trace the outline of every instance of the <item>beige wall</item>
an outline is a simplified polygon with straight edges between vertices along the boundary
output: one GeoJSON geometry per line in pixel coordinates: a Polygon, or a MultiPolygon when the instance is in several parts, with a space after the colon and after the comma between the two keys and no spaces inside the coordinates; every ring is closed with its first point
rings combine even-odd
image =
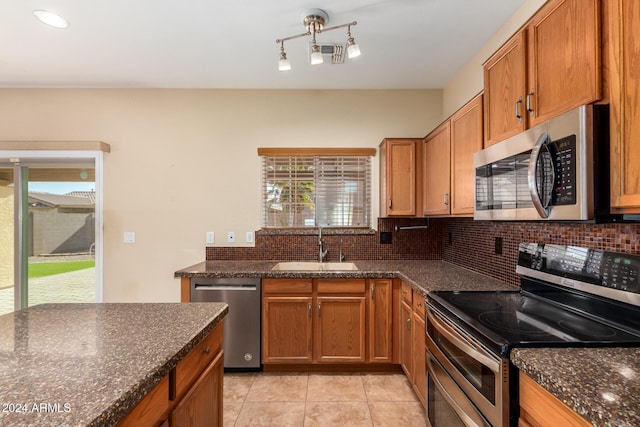
{"type": "MultiPolygon", "coordinates": [[[[175,270],[204,260],[205,231],[215,231],[217,243],[224,241],[227,231],[236,231],[236,245],[243,245],[246,232],[260,228],[260,163],[256,149],[260,147],[376,147],[384,137],[422,137],[442,119],[442,90],[368,91],[173,90],[145,89],[134,90],[102,89],[0,89],[0,140],[101,140],[111,145],[111,153],[105,154],[104,181],[104,218],[105,248],[104,301],[179,301],[179,284],[172,274],[175,270]],[[136,244],[122,244],[124,230],[136,232],[136,244]]],[[[374,162],[374,210],[378,205],[378,158],[374,162]]]]}
{"type": "Polygon", "coordinates": [[[446,119],[478,93],[483,90],[483,71],[482,64],[528,20],[547,0],[525,0],[523,4],[510,18],[491,38],[471,60],[460,70],[443,90],[443,113],[442,120],[446,119]]]}

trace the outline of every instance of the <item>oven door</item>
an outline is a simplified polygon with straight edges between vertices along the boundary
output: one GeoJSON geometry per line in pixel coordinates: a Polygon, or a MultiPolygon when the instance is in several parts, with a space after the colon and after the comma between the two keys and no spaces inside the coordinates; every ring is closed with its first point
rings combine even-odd
{"type": "MultiPolygon", "coordinates": [[[[426,345],[430,361],[435,359],[456,385],[464,393],[477,409],[494,427],[508,426],[509,422],[509,360],[501,358],[487,349],[473,337],[447,318],[436,308],[429,303],[427,307],[428,313],[426,345]]],[[[433,378],[437,378],[436,374],[432,373],[433,378]]]]}
{"type": "Polygon", "coordinates": [[[491,425],[446,372],[440,363],[431,355],[427,353],[427,419],[431,427],[491,427],[491,425]]]}

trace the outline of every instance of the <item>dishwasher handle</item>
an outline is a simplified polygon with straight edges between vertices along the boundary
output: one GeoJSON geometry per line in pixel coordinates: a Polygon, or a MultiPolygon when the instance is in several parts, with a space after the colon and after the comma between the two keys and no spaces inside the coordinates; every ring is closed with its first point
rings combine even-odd
{"type": "Polygon", "coordinates": [[[194,290],[203,291],[221,291],[225,290],[236,291],[257,291],[257,286],[254,284],[241,284],[237,285],[223,284],[200,284],[196,283],[192,286],[194,290]]]}

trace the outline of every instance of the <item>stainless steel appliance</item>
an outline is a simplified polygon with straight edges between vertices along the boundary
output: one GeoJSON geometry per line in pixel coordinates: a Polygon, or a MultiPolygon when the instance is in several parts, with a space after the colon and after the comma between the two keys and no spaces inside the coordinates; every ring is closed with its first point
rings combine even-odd
{"type": "Polygon", "coordinates": [[[478,152],[474,156],[475,178],[475,202],[474,219],[487,220],[610,220],[619,218],[609,216],[609,154],[608,150],[609,114],[607,105],[584,105],[478,152]]]}
{"type": "Polygon", "coordinates": [[[640,346],[640,256],[562,245],[524,243],[520,245],[517,271],[521,276],[521,291],[450,291],[429,292],[427,302],[427,417],[432,427],[448,426],[516,426],[519,411],[517,369],[509,363],[510,349],[518,347],[640,346]]]}
{"type": "Polygon", "coordinates": [[[261,278],[205,278],[193,277],[191,281],[190,300],[194,302],[226,302],[229,306],[229,312],[223,322],[223,334],[224,366],[226,370],[261,370],[261,278]]]}

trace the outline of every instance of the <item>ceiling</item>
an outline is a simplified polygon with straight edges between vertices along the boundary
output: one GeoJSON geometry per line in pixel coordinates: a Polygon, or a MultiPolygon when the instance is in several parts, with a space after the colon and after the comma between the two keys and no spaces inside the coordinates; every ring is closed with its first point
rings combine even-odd
{"type": "MultiPolygon", "coordinates": [[[[314,89],[401,89],[442,88],[526,0],[267,0],[0,0],[3,4],[0,19],[0,87],[199,88],[314,89]],[[308,60],[308,38],[292,40],[284,45],[293,69],[288,72],[278,72],[279,46],[276,39],[305,32],[301,16],[304,10],[312,7],[324,9],[329,15],[328,27],[356,20],[352,33],[362,52],[362,56],[339,65],[324,64],[311,67],[308,60]],[[71,23],[65,30],[45,26],[31,14],[36,9],[50,10],[60,14],[71,23]]],[[[318,34],[318,42],[346,42],[346,28],[318,34]]]]}

